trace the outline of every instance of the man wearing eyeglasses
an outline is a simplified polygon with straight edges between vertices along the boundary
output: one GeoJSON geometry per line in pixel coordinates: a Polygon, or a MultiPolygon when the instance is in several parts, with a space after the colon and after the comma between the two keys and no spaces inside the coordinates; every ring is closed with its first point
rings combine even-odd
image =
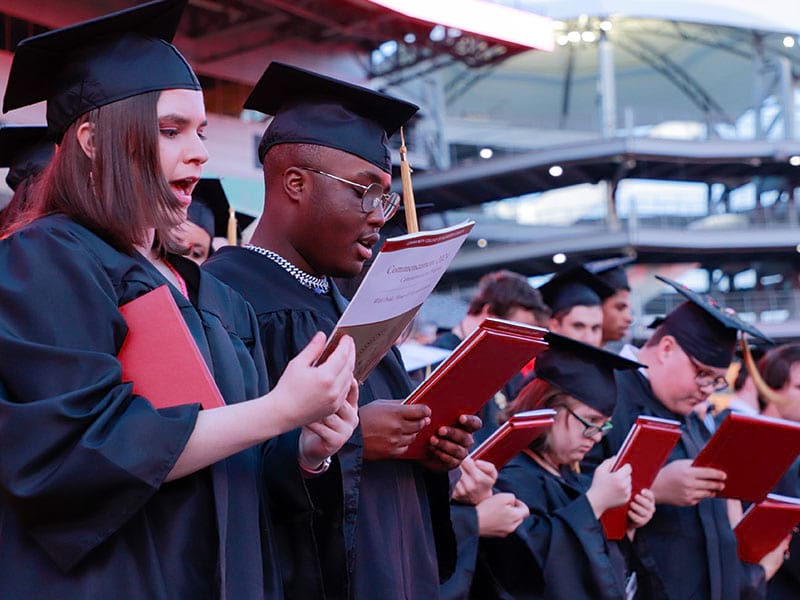
{"type": "Polygon", "coordinates": [[[764,598],[766,582],[775,572],[782,561],[777,552],[770,553],[757,565],[738,560],[736,541],[729,518],[727,501],[715,497],[724,486],[725,472],[691,466],[692,461],[711,435],[693,409],[715,392],[727,388],[725,374],[733,356],[738,330],[768,340],[759,330],[718,306],[714,301],[665,278],[658,277],[685,297],[686,301],[671,312],[640,350],[627,345],[620,354],[638,361],[649,368],[617,374],[618,402],[612,417],[614,428],[586,457],[583,465],[589,470],[618,451],[629,429],[640,414],[681,421],[683,435],[652,486],[657,502],[656,514],[648,524],[637,532],[637,538],[649,552],[641,561],[655,566],[649,579],[639,583],[645,598],[658,597],[661,589],[671,598],[695,598],[699,600],[726,600],[730,598],[764,598]]]}
{"type": "MultiPolygon", "coordinates": [[[[253,305],[258,319],[270,380],[275,382],[290,361],[319,329],[329,335],[347,303],[330,278],[358,276],[379,240],[379,231],[398,208],[399,196],[391,191],[391,157],[387,139],[418,110],[413,104],[295,67],[272,62],[244,106],[274,116],[258,147],[264,170],[266,194],[264,213],[248,247],[221,249],[204,267],[241,293],[253,305]]],[[[391,350],[360,387],[359,410],[360,427],[339,452],[321,464],[297,466],[297,437],[283,436],[276,452],[265,457],[265,475],[269,492],[270,511],[276,523],[287,598],[437,599],[440,578],[447,578],[455,563],[455,545],[449,513],[448,471],[458,466],[472,443],[471,432],[481,427],[477,416],[463,416],[459,427],[442,427],[429,442],[429,458],[423,461],[396,460],[430,419],[427,406],[404,406],[399,403],[412,389],[398,352],[391,350]]]]}

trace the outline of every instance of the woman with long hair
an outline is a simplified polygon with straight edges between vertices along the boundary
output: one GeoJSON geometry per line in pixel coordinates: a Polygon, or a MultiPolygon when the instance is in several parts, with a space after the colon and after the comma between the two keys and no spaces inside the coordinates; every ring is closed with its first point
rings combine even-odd
{"type": "MultiPolygon", "coordinates": [[[[555,422],[548,433],[534,441],[524,452],[513,459],[500,472],[495,488],[501,492],[510,492],[529,507],[530,514],[510,537],[499,539],[482,539],[480,555],[490,574],[473,585],[473,597],[528,599],[606,599],[623,600],[634,597],[637,579],[626,558],[627,538],[619,543],[607,540],[600,522],[601,515],[607,510],[626,503],[632,494],[630,465],[611,473],[613,458],[601,464],[591,478],[577,472],[577,463],[611,426],[609,418],[617,401],[613,370],[639,368],[639,364],[575,340],[551,333],[546,337],[550,345],[536,360],[536,378],[525,387],[509,407],[509,414],[542,408],[556,409],[555,422]]],[[[628,513],[630,532],[647,522],[655,511],[654,497],[648,489],[634,497],[628,513]]]]}
{"type": "Polygon", "coordinates": [[[0,433],[4,445],[0,468],[0,596],[4,598],[275,598],[282,594],[269,538],[269,519],[261,493],[262,441],[301,427],[294,484],[302,491],[304,479],[320,473],[357,424],[352,342],[347,338],[323,366],[311,366],[325,341],[319,334],[292,363],[268,395],[255,315],[239,295],[177,254],[170,232],[184,217],[207,156],[203,142],[206,119],[198,78],[171,42],[187,0],[161,0],[22,41],[15,54],[4,103],[5,111],[46,99],[49,130],[59,147],[37,186],[33,207],[11,225],[0,243],[0,433]],[[158,410],[123,380],[117,355],[128,331],[119,307],[166,284],[227,405],[201,412],[197,403],[158,410]]]}

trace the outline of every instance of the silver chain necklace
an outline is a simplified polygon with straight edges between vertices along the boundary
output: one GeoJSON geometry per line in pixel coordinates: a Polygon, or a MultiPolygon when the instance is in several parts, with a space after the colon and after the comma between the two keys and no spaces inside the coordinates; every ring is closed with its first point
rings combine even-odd
{"type": "Polygon", "coordinates": [[[256,245],[248,244],[244,248],[266,257],[277,264],[285,270],[302,285],[312,290],[316,294],[326,294],[329,290],[329,283],[326,277],[317,277],[310,274],[297,267],[280,255],[272,251],[256,245]]]}

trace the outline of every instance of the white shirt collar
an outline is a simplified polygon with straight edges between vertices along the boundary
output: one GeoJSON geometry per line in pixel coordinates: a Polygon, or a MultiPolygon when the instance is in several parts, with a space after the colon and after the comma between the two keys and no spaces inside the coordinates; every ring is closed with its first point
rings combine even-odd
{"type": "MultiPolygon", "coordinates": [[[[621,357],[638,362],[640,362],[638,358],[639,349],[634,346],[630,344],[625,344],[619,353],[621,357]]],[[[647,368],[639,368],[638,370],[644,377],[649,379],[648,377],[647,368]]]]}

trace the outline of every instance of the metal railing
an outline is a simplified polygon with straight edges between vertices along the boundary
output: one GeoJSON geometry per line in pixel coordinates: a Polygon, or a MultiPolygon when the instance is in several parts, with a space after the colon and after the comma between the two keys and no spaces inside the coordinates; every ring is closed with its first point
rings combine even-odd
{"type": "MultiPolygon", "coordinates": [[[[751,289],[724,293],[718,292],[711,294],[720,305],[733,309],[741,318],[758,326],[774,329],[779,333],[784,329],[787,336],[796,336],[800,328],[800,290],[790,289],[751,289]]],[[[666,315],[685,301],[685,297],[677,293],[662,294],[647,301],[642,304],[634,289],[633,304],[637,316],[633,336],[640,339],[648,337],[651,332],[647,328],[654,317],[666,315]]]]}

